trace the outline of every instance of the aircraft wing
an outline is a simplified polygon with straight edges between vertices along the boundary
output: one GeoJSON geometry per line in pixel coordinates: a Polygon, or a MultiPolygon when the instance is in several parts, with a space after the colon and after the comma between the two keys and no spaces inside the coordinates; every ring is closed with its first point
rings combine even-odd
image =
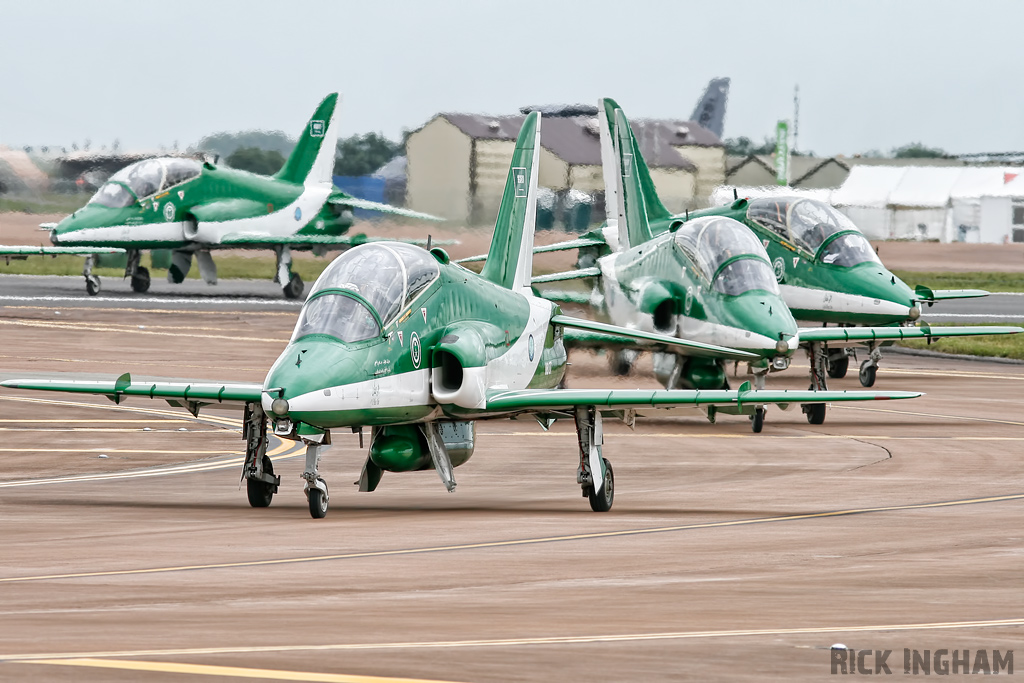
{"type": "MultiPolygon", "coordinates": [[[[543,246],[538,246],[533,249],[533,254],[561,251],[596,246],[606,245],[607,243],[602,239],[591,237],[584,237],[543,246]]],[[[480,254],[473,256],[467,257],[457,260],[456,263],[464,263],[485,261],[488,254],[480,254]]]]}
{"type": "Polygon", "coordinates": [[[72,247],[42,246],[8,246],[0,245],[0,256],[60,255],[69,254],[89,255],[98,254],[121,254],[125,253],[125,249],[114,248],[72,247]]]}
{"type": "Polygon", "coordinates": [[[602,337],[610,344],[625,344],[635,348],[641,348],[643,344],[663,345],[673,352],[685,355],[736,360],[745,360],[756,359],[758,355],[739,350],[687,340],[672,336],[621,327],[614,325],[562,315],[554,315],[551,320],[551,324],[574,330],[581,330],[592,335],[593,340],[599,344],[602,337]]]}
{"type": "Polygon", "coordinates": [[[356,198],[349,196],[334,196],[327,201],[330,203],[339,206],[368,210],[414,218],[433,221],[444,221],[445,219],[428,214],[414,211],[381,203],[356,198]]]}
{"type": "Polygon", "coordinates": [[[596,267],[591,267],[533,277],[531,281],[532,284],[540,284],[550,282],[565,281],[577,279],[593,278],[601,276],[601,269],[596,267]]]}
{"type": "Polygon", "coordinates": [[[942,300],[951,300],[969,298],[976,298],[988,296],[989,292],[984,290],[974,289],[942,290],[934,290],[919,284],[915,289],[915,294],[918,296],[918,300],[930,304],[942,300]]]}
{"type": "Polygon", "coordinates": [[[173,405],[188,407],[188,403],[237,405],[262,401],[262,384],[224,383],[146,382],[133,381],[127,372],[114,380],[86,380],[12,379],[1,381],[0,385],[7,388],[102,395],[119,404],[126,397],[135,396],[166,400],[173,405]]]}
{"type": "Polygon", "coordinates": [[[975,336],[1013,334],[1024,332],[1024,328],[1012,326],[940,326],[932,327],[925,325],[914,327],[849,327],[799,328],[797,337],[800,343],[819,342],[838,343],[839,345],[859,343],[871,341],[884,341],[908,339],[932,339],[955,336],[975,336]]]}
{"type": "MultiPolygon", "coordinates": [[[[311,234],[297,234],[277,236],[264,233],[230,233],[222,237],[220,241],[221,245],[245,247],[257,247],[284,246],[305,247],[320,246],[342,248],[347,248],[370,242],[392,242],[396,241],[423,246],[427,245],[427,240],[415,238],[403,239],[396,239],[377,237],[369,237],[364,234],[346,235],[311,234]]],[[[457,244],[457,240],[435,240],[431,243],[435,246],[457,244]]]]}
{"type": "Polygon", "coordinates": [[[590,292],[553,290],[546,289],[542,290],[538,290],[538,296],[557,303],[564,303],[588,306],[592,305],[591,296],[590,292]]]}
{"type": "Polygon", "coordinates": [[[545,412],[571,409],[581,406],[614,409],[631,409],[670,408],[684,406],[741,407],[745,405],[822,403],[906,399],[922,396],[921,392],[822,391],[750,390],[750,382],[745,382],[738,390],[592,390],[588,389],[520,390],[494,392],[488,395],[486,404],[487,410],[500,411],[545,412]]]}

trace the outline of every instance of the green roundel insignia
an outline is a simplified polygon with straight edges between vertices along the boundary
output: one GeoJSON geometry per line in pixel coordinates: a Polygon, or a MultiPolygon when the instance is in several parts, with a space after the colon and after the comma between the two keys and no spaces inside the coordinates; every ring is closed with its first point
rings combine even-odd
{"type": "Polygon", "coordinates": [[[420,340],[417,333],[413,332],[411,336],[411,340],[410,345],[411,349],[410,353],[412,362],[415,368],[419,368],[421,361],[421,347],[420,340]]]}
{"type": "Polygon", "coordinates": [[[785,273],[785,263],[783,257],[777,257],[773,262],[773,266],[775,277],[780,284],[784,279],[785,273]]]}
{"type": "Polygon", "coordinates": [[[535,345],[534,338],[531,334],[528,339],[528,351],[529,359],[531,362],[534,360],[535,352],[535,345]]]}
{"type": "Polygon", "coordinates": [[[166,202],[163,209],[163,215],[166,221],[170,221],[174,219],[175,213],[175,208],[172,202],[166,202]]]}

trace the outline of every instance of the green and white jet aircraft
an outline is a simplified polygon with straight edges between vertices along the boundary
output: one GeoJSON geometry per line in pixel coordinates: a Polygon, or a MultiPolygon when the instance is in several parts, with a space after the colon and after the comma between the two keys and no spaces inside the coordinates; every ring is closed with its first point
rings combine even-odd
{"type": "Polygon", "coordinates": [[[557,390],[567,362],[563,336],[573,331],[604,334],[689,355],[747,360],[749,353],[562,315],[557,305],[533,294],[530,283],[539,155],[540,115],[527,116],[518,138],[499,211],[487,262],[479,275],[451,262],[440,247],[429,251],[399,242],[359,245],[340,256],[322,273],[303,307],[291,339],[262,384],[136,383],[127,373],[114,381],[12,379],[1,383],[4,387],[106,395],[116,402],[130,396],[157,398],[188,407],[195,415],[205,405],[244,405],[246,455],[243,473],[251,506],[268,506],[280,483],[266,454],[268,432],[306,443],[305,488],[311,515],[317,519],[327,513],[329,493],[317,466],[334,430],[372,428],[369,450],[359,481],[360,491],[374,491],[384,473],[435,469],[449,492],[455,488],[453,468],[467,461],[474,449],[476,420],[534,416],[545,429],[557,419],[574,419],[579,441],[577,480],[594,511],[609,511],[615,498],[612,465],[602,456],[602,417],[614,417],[632,425],[638,411],[685,406],[704,408],[712,419],[717,409],[748,412],[758,405],[913,398],[920,393],[758,391],[745,384],[739,391],[557,390]]]}
{"type": "Polygon", "coordinates": [[[918,322],[922,304],[932,305],[937,301],[988,296],[985,290],[933,290],[919,285],[913,290],[884,266],[869,242],[850,219],[829,205],[813,199],[787,196],[752,199],[738,199],[728,206],[694,212],[689,217],[720,216],[742,221],[762,241],[772,261],[774,272],[784,298],[797,320],[838,325],[809,332],[801,328],[800,339],[808,343],[818,387],[825,388],[825,375],[839,379],[846,375],[853,346],[867,346],[868,354],[859,369],[859,380],[864,387],[874,386],[881,347],[900,339],[1011,334],[1024,331],[1019,327],[963,326],[930,326],[918,322]]]}
{"type": "MultiPolygon", "coordinates": [[[[599,286],[588,298],[560,291],[543,294],[557,301],[589,304],[618,324],[671,332],[700,341],[741,348],[762,355],[758,363],[751,363],[756,388],[762,388],[768,369],[784,369],[793,350],[802,346],[811,358],[811,389],[827,389],[825,374],[845,376],[848,345],[867,344],[871,355],[861,370],[862,385],[873,385],[880,346],[900,339],[1020,333],[1021,327],[930,327],[911,324],[921,314],[916,302],[984,295],[979,289],[936,292],[919,287],[916,295],[881,265],[869,244],[846,217],[822,203],[802,199],[754,200],[748,213],[746,200],[739,200],[730,207],[673,215],[662,204],[624,112],[611,98],[598,101],[606,195],[607,224],[579,238],[534,249],[538,253],[579,248],[578,270],[534,278],[535,283],[590,277],[598,278],[599,286]],[[798,247],[803,237],[779,244],[771,238],[786,233],[786,225],[772,233],[750,218],[758,201],[805,208],[788,212],[803,233],[824,234],[813,247],[798,247]],[[873,324],[877,327],[797,328],[794,318],[813,321],[873,324]],[[789,249],[795,265],[791,269],[773,249],[789,249]],[[808,224],[805,213],[831,225],[808,224]],[[746,239],[733,233],[746,224],[746,239]]],[[[686,361],[682,375],[673,375],[675,360],[655,357],[655,369],[666,388],[677,388],[677,380],[698,388],[723,388],[725,371],[708,371],[721,362],[686,361]],[[698,376],[688,378],[686,368],[700,369],[698,376]]],[[[613,354],[613,370],[625,375],[636,352],[625,350],[613,354]]],[[[804,406],[809,422],[820,425],[825,419],[825,405],[804,406]]],[[[754,429],[759,432],[764,415],[754,415],[754,429]]]]}
{"type": "Polygon", "coordinates": [[[272,249],[277,255],[276,278],[287,298],[300,298],[305,287],[300,277],[291,271],[291,250],[311,250],[320,254],[374,240],[363,235],[345,235],[353,221],[352,209],[359,208],[420,219],[439,220],[434,216],[352,197],[333,186],[332,175],[338,131],[338,93],[325,97],[299,136],[295,148],[278,174],[269,177],[186,158],[152,158],[132,164],[112,176],[84,207],[56,224],[44,224],[55,247],[0,247],[2,255],[88,253],[83,271],[89,295],[100,292],[100,278],[92,274],[93,254],[127,251],[128,259],[125,277],[130,277],[133,291],[144,292],[150,288],[150,273],[139,261],[143,250],[173,249],[168,281],[180,284],[189,272],[194,255],[204,281],[216,285],[217,271],[210,251],[218,249],[272,249]]]}

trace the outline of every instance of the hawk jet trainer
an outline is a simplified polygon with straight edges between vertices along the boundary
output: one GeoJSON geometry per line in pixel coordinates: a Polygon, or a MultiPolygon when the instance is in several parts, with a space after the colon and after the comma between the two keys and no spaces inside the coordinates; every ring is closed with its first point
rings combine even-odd
{"type": "Polygon", "coordinates": [[[180,284],[189,272],[194,257],[205,282],[216,285],[217,271],[211,252],[217,249],[270,249],[276,253],[275,281],[281,285],[286,298],[300,298],[305,286],[298,274],[291,272],[292,250],[311,250],[320,254],[373,240],[362,235],[346,235],[353,221],[352,209],[365,209],[419,219],[440,220],[433,216],[349,196],[333,186],[332,175],[338,131],[338,93],[333,93],[323,100],[299,136],[297,144],[279,172],[270,177],[187,158],[153,158],[134,163],[111,176],[85,206],[56,224],[44,224],[55,247],[0,247],[0,256],[51,255],[70,253],[87,254],[83,271],[88,294],[97,295],[102,283],[92,272],[94,253],[128,253],[125,277],[130,277],[133,291],[144,292],[150,288],[150,273],[140,262],[142,250],[173,249],[167,281],[180,284]]]}
{"type": "MultiPolygon", "coordinates": [[[[358,246],[337,257],[321,275],[301,311],[291,339],[262,384],[139,383],[126,374],[113,381],[12,379],[1,383],[8,388],[103,394],[118,402],[131,395],[163,399],[197,413],[205,404],[244,406],[245,459],[243,473],[251,506],[267,507],[281,482],[266,454],[269,433],[306,443],[304,487],[311,515],[318,519],[327,513],[330,492],[317,467],[337,430],[371,430],[369,449],[358,483],[360,491],[374,491],[385,473],[435,469],[449,492],[455,488],[454,470],[474,453],[476,420],[533,416],[545,430],[557,419],[574,420],[578,436],[577,481],[594,512],[612,508],[615,487],[612,465],[603,455],[602,419],[610,416],[632,425],[638,415],[657,408],[699,407],[713,419],[716,410],[747,412],[765,404],[914,398],[919,393],[768,391],[751,389],[749,383],[736,390],[558,390],[567,363],[563,335],[573,330],[610,335],[686,355],[748,360],[751,353],[561,315],[557,304],[534,295],[530,284],[539,156],[540,115],[535,112],[525,118],[514,151],[486,264],[479,275],[451,262],[444,251],[399,243],[375,243],[358,246]]],[[[506,448],[509,457],[523,457],[519,448],[506,448]]]]}
{"type": "MultiPolygon", "coordinates": [[[[648,168],[623,111],[611,98],[598,101],[606,198],[607,224],[577,239],[536,248],[535,253],[579,249],[576,271],[536,277],[534,283],[589,278],[597,283],[592,294],[545,291],[544,296],[560,302],[589,305],[618,324],[662,331],[697,340],[748,350],[762,357],[749,366],[760,389],[769,370],[785,370],[793,351],[802,346],[811,358],[811,389],[827,389],[825,376],[845,376],[848,345],[867,344],[871,356],[861,368],[862,385],[873,385],[880,346],[901,339],[1020,333],[1021,327],[934,327],[912,324],[920,314],[917,302],[986,294],[977,290],[936,292],[919,287],[916,295],[882,266],[868,243],[845,216],[822,204],[801,199],[783,201],[805,204],[805,209],[847,228],[835,229],[817,243],[817,306],[810,309],[799,305],[808,298],[787,282],[781,256],[770,259],[776,244],[764,230],[753,229],[744,211],[747,200],[740,200],[731,207],[672,215],[658,197],[648,168]],[[797,327],[794,319],[871,324],[876,327],[797,327]],[[861,293],[844,295],[843,288],[861,293]],[[899,296],[888,293],[903,287],[899,296]]],[[[655,357],[655,370],[666,387],[725,388],[725,374],[720,362],[685,361],[680,373],[664,358],[655,357]]],[[[614,372],[627,374],[636,351],[621,350],[612,355],[614,372]]],[[[825,419],[825,405],[804,406],[809,422],[819,424],[825,419]]],[[[812,273],[809,263],[793,270],[803,274],[812,273]]],[[[758,432],[764,417],[754,416],[754,429],[758,432]]],[[[787,242],[796,262],[801,252],[787,242]]],[[[483,255],[462,261],[483,260],[483,255]]]]}

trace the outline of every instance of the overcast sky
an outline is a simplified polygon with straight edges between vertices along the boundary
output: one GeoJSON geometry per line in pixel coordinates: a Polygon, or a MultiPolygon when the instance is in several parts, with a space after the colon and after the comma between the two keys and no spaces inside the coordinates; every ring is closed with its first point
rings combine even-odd
{"type": "Polygon", "coordinates": [[[596,101],[599,96],[614,96],[630,117],[687,117],[710,77],[729,76],[732,80],[725,137],[747,135],[758,140],[772,133],[777,119],[792,117],[794,84],[800,85],[799,147],[826,155],[883,150],[914,141],[956,152],[1024,151],[1024,2],[985,0],[838,2],[629,0],[460,2],[448,1],[176,0],[172,2],[0,0],[0,145],[69,145],[91,139],[94,148],[119,138],[122,148],[152,148],[177,142],[183,147],[214,131],[268,128],[297,134],[324,94],[342,92],[341,135],[378,131],[396,139],[403,128],[416,129],[440,111],[514,113],[525,104],[596,101]]]}

